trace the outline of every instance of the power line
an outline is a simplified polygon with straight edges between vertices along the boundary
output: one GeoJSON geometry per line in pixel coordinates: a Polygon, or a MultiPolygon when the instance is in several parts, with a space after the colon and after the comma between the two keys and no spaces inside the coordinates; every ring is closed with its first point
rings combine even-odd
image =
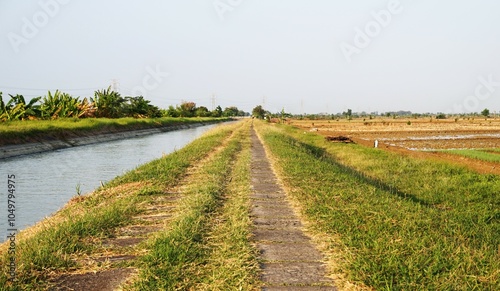
{"type": "MultiPolygon", "coordinates": [[[[30,91],[45,91],[53,89],[55,87],[45,88],[22,88],[18,87],[4,86],[0,85],[0,89],[16,90],[23,91],[21,90],[30,91]]],[[[101,86],[97,87],[85,88],[58,88],[55,90],[74,91],[93,90],[97,90],[96,88],[102,89],[101,88],[103,87],[101,86]]]]}

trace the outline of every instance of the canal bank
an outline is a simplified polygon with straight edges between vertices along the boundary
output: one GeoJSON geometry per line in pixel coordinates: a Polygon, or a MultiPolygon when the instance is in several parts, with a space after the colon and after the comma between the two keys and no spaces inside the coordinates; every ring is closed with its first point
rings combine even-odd
{"type": "Polygon", "coordinates": [[[49,136],[45,136],[38,137],[36,142],[29,142],[25,143],[0,146],[0,160],[10,158],[26,155],[51,151],[79,146],[87,145],[118,140],[132,138],[167,132],[192,128],[207,125],[223,122],[230,121],[230,119],[226,120],[218,120],[189,123],[169,124],[164,126],[144,129],[131,129],[123,128],[117,131],[111,132],[94,131],[77,133],[70,137],[62,135],[54,137],[49,136]]]}
{"type": "MultiPolygon", "coordinates": [[[[7,244],[0,245],[0,285],[6,290],[60,290],[64,289],[87,290],[114,290],[117,286],[108,286],[117,282],[124,283],[122,279],[131,279],[126,290],[169,290],[174,288],[162,288],[168,284],[175,285],[186,278],[191,281],[177,289],[205,289],[192,280],[209,277],[215,271],[225,278],[211,283],[211,290],[225,290],[232,286],[247,290],[255,289],[258,265],[253,257],[247,231],[250,222],[244,197],[249,190],[248,183],[248,137],[249,121],[220,125],[171,154],[143,165],[115,179],[89,195],[75,197],[55,214],[32,227],[16,234],[15,274],[8,273],[8,261],[7,244]],[[169,281],[156,285],[141,285],[147,274],[146,268],[147,258],[162,248],[173,247],[164,241],[165,237],[174,244],[172,256],[168,255],[173,262],[161,260],[160,265],[152,266],[155,271],[167,270],[162,277],[169,281]],[[221,245],[229,246],[231,253],[219,253],[221,245]],[[212,242],[200,250],[209,236],[212,242]],[[213,262],[210,258],[217,259],[223,265],[213,262]],[[233,223],[241,218],[246,219],[241,223],[233,223]],[[198,266],[203,268],[203,274],[197,271],[198,266]],[[226,284],[224,288],[218,285],[220,281],[226,284]],[[100,282],[105,285],[95,285],[100,282]]],[[[70,152],[92,146],[63,150],[70,152]]]]}
{"type": "MultiPolygon", "coordinates": [[[[49,151],[1,160],[0,177],[15,175],[16,179],[16,227],[20,230],[32,225],[59,209],[77,194],[83,196],[116,177],[144,164],[173,152],[178,151],[217,124],[200,126],[193,126],[189,128],[105,142],[96,143],[49,151]]],[[[5,239],[7,227],[7,219],[0,221],[0,228],[1,242],[5,239]]],[[[6,210],[7,200],[7,195],[0,195],[0,203],[6,210]]],[[[1,179],[0,184],[0,191],[5,190],[7,180],[1,179]]]]}

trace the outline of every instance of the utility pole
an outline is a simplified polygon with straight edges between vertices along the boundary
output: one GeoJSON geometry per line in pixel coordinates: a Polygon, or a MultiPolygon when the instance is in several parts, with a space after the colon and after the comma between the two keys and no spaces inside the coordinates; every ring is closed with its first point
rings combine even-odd
{"type": "Polygon", "coordinates": [[[266,104],[265,106],[266,102],[266,96],[263,96],[262,102],[262,106],[265,110],[266,104]]]}
{"type": "Polygon", "coordinates": [[[117,92],[119,92],[119,83],[117,79],[112,79],[112,82],[111,87],[112,91],[117,92]]]}
{"type": "Polygon", "coordinates": [[[212,111],[215,110],[216,100],[216,95],[213,93],[211,96],[211,103],[212,107],[211,109],[212,111]]]}

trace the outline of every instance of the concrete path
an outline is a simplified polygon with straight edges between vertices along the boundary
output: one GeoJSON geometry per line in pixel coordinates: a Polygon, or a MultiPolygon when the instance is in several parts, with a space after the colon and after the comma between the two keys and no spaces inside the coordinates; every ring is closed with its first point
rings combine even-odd
{"type": "Polygon", "coordinates": [[[265,152],[264,148],[252,128],[252,183],[253,189],[251,198],[252,204],[251,214],[254,223],[253,240],[261,254],[262,280],[265,284],[263,290],[337,290],[333,285],[333,281],[325,276],[326,271],[322,260],[322,256],[302,230],[302,225],[287,200],[286,194],[278,183],[265,152]]]}

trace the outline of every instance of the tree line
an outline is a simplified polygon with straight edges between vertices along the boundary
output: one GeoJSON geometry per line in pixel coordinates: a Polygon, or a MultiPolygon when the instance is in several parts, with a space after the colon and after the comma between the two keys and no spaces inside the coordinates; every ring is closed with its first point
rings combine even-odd
{"type": "Polygon", "coordinates": [[[141,96],[132,97],[128,96],[123,97],[119,93],[109,88],[95,91],[93,97],[80,99],[80,97],[74,97],[69,94],[57,90],[53,93],[49,91],[47,95],[34,98],[27,102],[23,95],[9,95],[11,100],[4,102],[0,91],[0,121],[25,120],[66,118],[119,118],[123,117],[146,118],[152,118],[168,116],[173,117],[221,117],[244,116],[249,115],[235,107],[228,107],[223,110],[219,105],[211,112],[204,106],[197,107],[194,102],[183,102],[175,107],[170,105],[168,109],[161,109],[156,106],[152,105],[150,101],[141,96]]]}
{"type": "Polygon", "coordinates": [[[219,105],[211,111],[207,108],[203,106],[197,107],[194,102],[182,102],[181,104],[176,106],[170,105],[167,110],[162,110],[163,116],[176,117],[228,117],[249,116],[250,114],[233,106],[227,107],[223,110],[219,105]]]}

